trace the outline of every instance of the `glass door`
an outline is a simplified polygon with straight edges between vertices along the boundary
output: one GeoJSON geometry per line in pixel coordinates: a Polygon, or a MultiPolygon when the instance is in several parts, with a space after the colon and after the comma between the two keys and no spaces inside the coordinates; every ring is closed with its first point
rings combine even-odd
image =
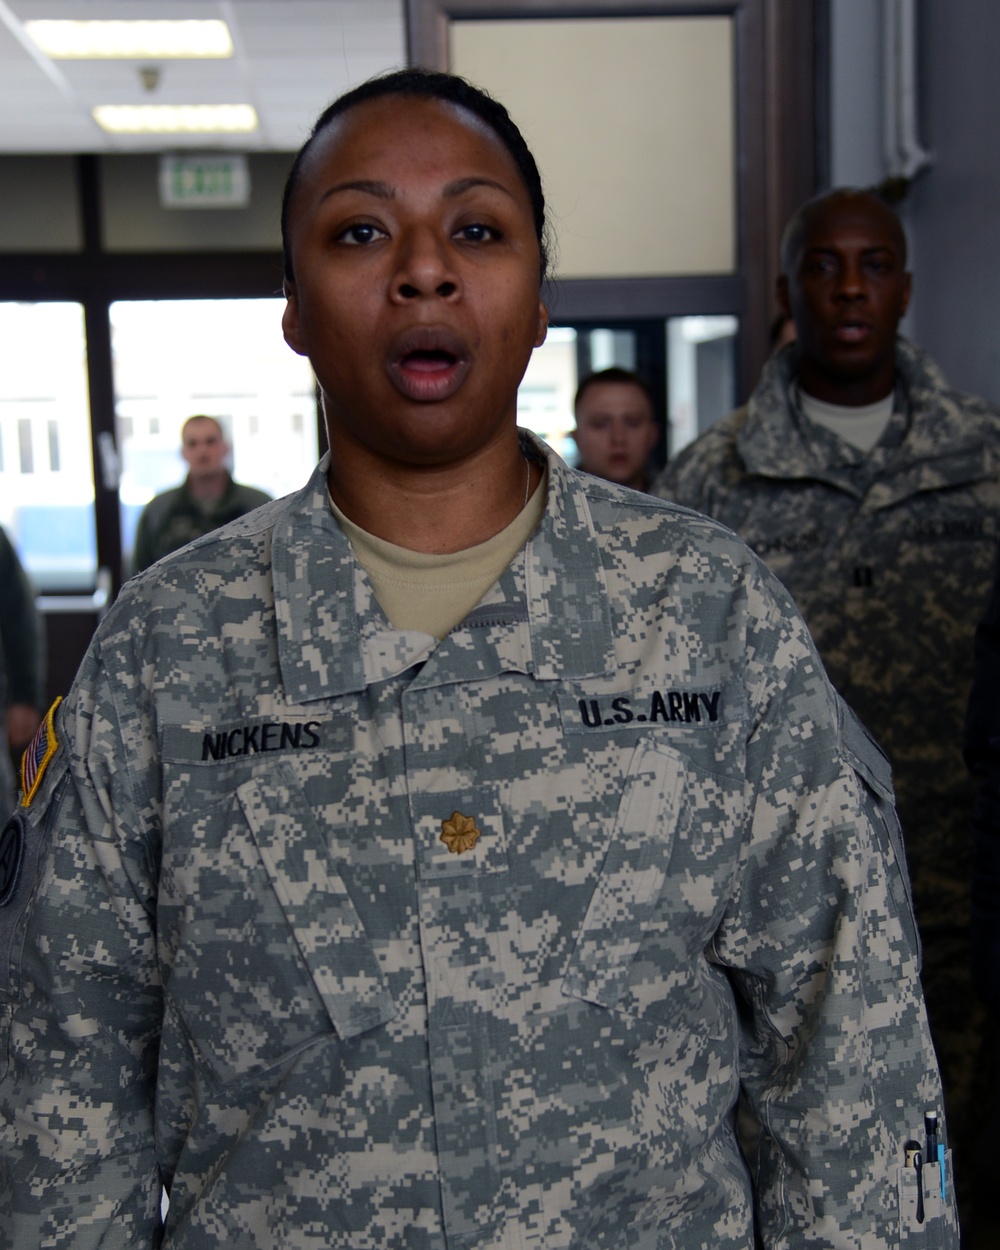
{"type": "Polygon", "coordinates": [[[79,303],[46,303],[0,303],[0,523],[4,526],[37,590],[44,591],[92,591],[98,579],[84,313],[79,303]]]}

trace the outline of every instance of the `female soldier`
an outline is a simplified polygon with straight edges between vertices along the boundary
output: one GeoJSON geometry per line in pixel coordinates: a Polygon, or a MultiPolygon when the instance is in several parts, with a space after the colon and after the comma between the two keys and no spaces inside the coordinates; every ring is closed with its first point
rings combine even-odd
{"type": "Polygon", "coordinates": [[[917,984],[917,954],[884,762],[830,690],[801,622],[781,589],[733,535],[698,517],[574,473],[515,423],[517,383],[544,330],[544,200],[533,160],[502,107],[456,78],[407,70],[362,86],[330,107],[295,163],[285,198],[286,340],[311,360],[322,391],[331,451],[305,489],[211,535],[129,583],[101,630],[69,698],[49,717],[25,767],[23,804],[6,829],[0,918],[7,1074],[2,1086],[8,1245],[157,1245],[161,1180],[170,1194],[163,1244],[175,1247],[714,1247],[750,1250],[755,1217],[767,1245],[898,1247],[911,1227],[955,1244],[950,1198],[935,1159],[905,1149],[940,1096],[917,984]],[[733,1129],[740,1084],[762,1128],[752,1181],[733,1129]]]}

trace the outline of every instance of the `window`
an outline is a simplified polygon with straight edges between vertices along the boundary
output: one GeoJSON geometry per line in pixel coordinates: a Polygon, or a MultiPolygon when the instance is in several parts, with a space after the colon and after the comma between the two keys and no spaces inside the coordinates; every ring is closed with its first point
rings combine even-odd
{"type": "Polygon", "coordinates": [[[96,544],[94,524],[94,497],[83,310],[77,303],[0,303],[0,340],[3,344],[4,364],[0,374],[0,444],[8,453],[0,462],[0,523],[5,527],[38,590],[92,588],[96,577],[96,544]]]}
{"type": "Polygon", "coordinates": [[[730,315],[674,317],[667,321],[668,393],[668,454],[673,457],[707,428],[735,407],[737,391],[736,380],[737,372],[736,341],[738,319],[730,315]]]}

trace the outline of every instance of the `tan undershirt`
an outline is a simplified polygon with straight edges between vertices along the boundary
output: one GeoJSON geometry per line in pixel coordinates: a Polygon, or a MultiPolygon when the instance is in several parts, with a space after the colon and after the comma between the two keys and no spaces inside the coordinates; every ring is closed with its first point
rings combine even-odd
{"type": "Polygon", "coordinates": [[[856,448],[867,453],[878,443],[891,417],[894,403],[894,391],[874,404],[858,407],[845,406],[828,403],[809,395],[799,388],[799,396],[802,412],[808,419],[833,432],[856,448]]]}
{"type": "Polygon", "coordinates": [[[330,498],[331,509],[344,531],[361,566],[369,576],[377,600],[391,624],[398,629],[422,631],[442,640],[467,615],[525,544],[544,513],[547,475],[543,473],[540,484],[514,520],[486,542],[457,552],[440,555],[412,551],[372,535],[349,520],[330,498]]]}

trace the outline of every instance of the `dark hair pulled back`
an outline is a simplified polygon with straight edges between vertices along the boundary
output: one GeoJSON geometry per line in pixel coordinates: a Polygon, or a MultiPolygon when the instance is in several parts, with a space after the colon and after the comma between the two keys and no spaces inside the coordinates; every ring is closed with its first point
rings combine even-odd
{"type": "Polygon", "coordinates": [[[354,107],[370,100],[391,96],[437,100],[460,106],[484,122],[502,141],[518,169],[529,195],[539,249],[542,281],[547,276],[549,261],[544,194],[536,162],[521,133],[504,106],[483,90],[457,75],[417,68],[389,72],[365,81],[336,99],[318,117],[307,140],[297,154],[287,178],[282,198],[281,225],[285,279],[294,282],[289,233],[290,207],[300,180],[303,166],[313,145],[331,123],[354,107]]]}

